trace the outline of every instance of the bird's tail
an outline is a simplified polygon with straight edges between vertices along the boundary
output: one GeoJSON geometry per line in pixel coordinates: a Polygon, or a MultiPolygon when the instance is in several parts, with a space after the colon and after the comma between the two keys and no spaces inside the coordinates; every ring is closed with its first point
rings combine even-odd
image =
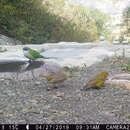
{"type": "Polygon", "coordinates": [[[40,57],[38,58],[49,59],[49,57],[47,57],[40,55],[40,57]]]}
{"type": "Polygon", "coordinates": [[[47,59],[58,59],[55,57],[46,57],[41,55],[40,58],[47,59]]]}

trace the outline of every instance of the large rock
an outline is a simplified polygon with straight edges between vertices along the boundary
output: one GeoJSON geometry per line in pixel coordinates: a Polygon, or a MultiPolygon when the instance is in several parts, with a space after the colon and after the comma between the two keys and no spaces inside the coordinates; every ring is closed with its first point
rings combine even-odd
{"type": "Polygon", "coordinates": [[[0,63],[5,62],[6,62],[24,61],[24,62],[28,61],[28,59],[24,57],[22,49],[25,46],[27,46],[33,49],[40,51],[42,55],[43,55],[47,57],[52,57],[54,58],[46,59],[38,59],[41,61],[52,61],[61,65],[62,66],[71,66],[69,67],[77,66],[81,66],[84,64],[86,64],[86,66],[90,66],[91,65],[102,61],[103,59],[114,56],[114,55],[118,56],[122,56],[125,55],[126,57],[130,57],[130,46],[128,45],[109,45],[104,43],[100,44],[96,43],[69,43],[64,42],[55,44],[54,43],[50,44],[51,43],[39,45],[25,45],[7,46],[3,46],[1,47],[5,47],[8,51],[0,53],[0,63]]]}
{"type": "Polygon", "coordinates": [[[14,40],[14,39],[8,37],[1,34],[0,35],[0,45],[19,45],[23,43],[19,41],[18,40],[14,40]]]}
{"type": "Polygon", "coordinates": [[[119,73],[121,74],[117,74],[110,77],[109,78],[106,82],[107,83],[117,87],[124,87],[128,89],[130,89],[130,74],[128,73],[119,73]]]}
{"type": "Polygon", "coordinates": [[[22,61],[18,60],[20,61],[16,61],[4,62],[0,63],[0,79],[10,79],[25,80],[31,79],[38,78],[40,74],[43,74],[44,67],[43,69],[44,62],[42,61],[35,61],[30,63],[28,62],[22,61]]]}

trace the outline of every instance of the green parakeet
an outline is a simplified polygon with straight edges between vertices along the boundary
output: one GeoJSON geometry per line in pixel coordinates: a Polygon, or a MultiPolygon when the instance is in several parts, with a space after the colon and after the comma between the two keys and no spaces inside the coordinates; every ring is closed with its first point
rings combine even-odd
{"type": "Polygon", "coordinates": [[[29,59],[31,60],[35,60],[39,58],[50,59],[46,57],[45,57],[40,54],[41,53],[28,47],[24,47],[23,50],[24,56],[29,59]]]}

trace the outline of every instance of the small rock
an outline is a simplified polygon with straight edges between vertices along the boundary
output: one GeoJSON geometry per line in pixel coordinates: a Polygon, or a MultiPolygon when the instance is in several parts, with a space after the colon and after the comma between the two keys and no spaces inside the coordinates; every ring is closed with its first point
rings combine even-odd
{"type": "Polygon", "coordinates": [[[62,111],[58,113],[61,115],[66,115],[70,113],[66,111],[62,111]]]}
{"type": "Polygon", "coordinates": [[[4,52],[8,50],[7,49],[3,47],[0,47],[0,52],[4,52]]]}
{"type": "Polygon", "coordinates": [[[56,96],[63,99],[64,97],[64,93],[58,92],[57,92],[56,96]]]}
{"type": "Polygon", "coordinates": [[[42,111],[37,109],[31,108],[33,109],[31,109],[28,111],[29,113],[40,114],[42,113],[42,111]]]}
{"type": "Polygon", "coordinates": [[[36,81],[35,84],[36,85],[40,85],[42,83],[40,81],[36,81]]]}
{"type": "Polygon", "coordinates": [[[4,114],[3,110],[0,110],[0,115],[3,114],[4,114]]]}
{"type": "Polygon", "coordinates": [[[5,81],[5,79],[3,78],[1,78],[0,81],[5,81]]]}

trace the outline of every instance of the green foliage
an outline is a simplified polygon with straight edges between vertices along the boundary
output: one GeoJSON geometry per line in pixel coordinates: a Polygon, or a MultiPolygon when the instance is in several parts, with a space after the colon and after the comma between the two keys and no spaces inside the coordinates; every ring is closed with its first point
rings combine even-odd
{"type": "Polygon", "coordinates": [[[130,70],[130,64],[122,64],[121,66],[121,70],[127,72],[129,72],[130,70]]]}
{"type": "Polygon", "coordinates": [[[128,6],[125,10],[123,14],[123,21],[124,19],[123,23],[126,28],[126,29],[124,33],[125,34],[128,36],[130,36],[130,6],[128,6]]]}
{"type": "Polygon", "coordinates": [[[127,115],[127,118],[130,119],[130,115],[127,115]]]}
{"type": "Polygon", "coordinates": [[[106,38],[109,34],[109,30],[108,32],[105,26],[105,25],[109,18],[105,13],[103,13],[97,9],[88,9],[78,6],[69,4],[63,0],[58,0],[50,1],[52,0],[47,0],[43,3],[46,5],[47,5],[48,10],[50,13],[54,13],[55,15],[60,17],[62,22],[62,25],[66,25],[64,26],[63,26],[59,29],[55,29],[58,30],[60,33],[60,37],[58,32],[56,34],[54,30],[54,32],[57,36],[59,39],[59,36],[62,40],[70,41],[85,42],[94,41],[100,38],[98,37],[101,35],[105,36],[106,38]],[[66,35],[62,35],[62,33],[64,34],[66,35]],[[60,6],[60,10],[59,8],[60,6]]]}
{"type": "Polygon", "coordinates": [[[119,38],[119,42],[122,43],[124,39],[124,36],[122,34],[119,38]]]}
{"type": "Polygon", "coordinates": [[[84,42],[93,41],[94,41],[98,39],[100,35],[108,36],[108,33],[105,28],[105,24],[108,20],[108,16],[105,14],[96,9],[85,9],[81,7],[72,5],[68,3],[63,0],[43,0],[45,1],[37,0],[0,0],[0,33],[2,29],[4,33],[9,35],[10,36],[22,41],[24,44],[29,43],[38,44],[46,42],[70,41],[84,42]]]}
{"type": "Polygon", "coordinates": [[[90,10],[92,17],[96,23],[97,30],[98,32],[98,36],[100,36],[101,35],[106,37],[108,32],[108,30],[107,30],[105,25],[108,20],[109,18],[110,20],[110,17],[104,13],[97,9],[90,9],[90,10]]]}
{"type": "Polygon", "coordinates": [[[35,0],[14,0],[10,1],[6,0],[1,0],[0,17],[0,28],[6,32],[11,36],[22,41],[24,42],[22,43],[40,43],[45,42],[49,39],[50,39],[53,26],[55,22],[55,16],[53,16],[48,13],[47,13],[46,9],[41,6],[41,4],[42,4],[40,0],[35,1],[35,0]]]}

